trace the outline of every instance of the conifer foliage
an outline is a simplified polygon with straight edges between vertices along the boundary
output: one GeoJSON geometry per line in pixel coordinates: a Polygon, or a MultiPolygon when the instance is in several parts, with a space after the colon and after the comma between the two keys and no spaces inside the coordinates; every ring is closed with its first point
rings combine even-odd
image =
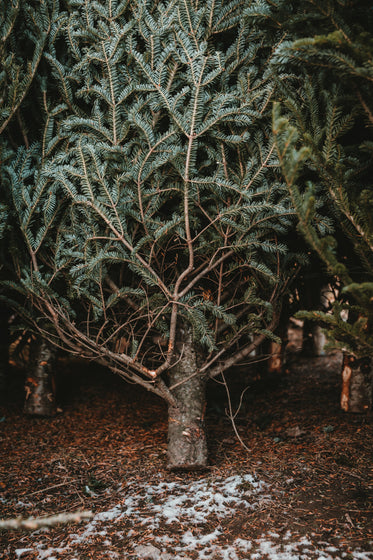
{"type": "Polygon", "coordinates": [[[12,235],[15,282],[9,285],[15,290],[14,302],[34,329],[53,343],[83,357],[98,360],[129,381],[138,383],[164,398],[170,407],[169,468],[197,468],[206,464],[206,444],[203,426],[205,381],[246,358],[264,337],[270,336],[277,323],[282,296],[291,270],[283,241],[293,219],[288,191],[275,174],[278,163],[271,131],[270,103],[275,86],[266,74],[267,54],[262,48],[260,30],[242,24],[243,2],[176,0],[166,3],[142,0],[136,2],[71,0],[53,13],[44,57],[45,67],[43,127],[38,141],[19,149],[12,162],[2,169],[2,180],[9,192],[8,206],[18,226],[12,235]]]}
{"type": "Polygon", "coordinates": [[[44,50],[50,29],[50,9],[53,10],[52,3],[48,4],[47,0],[42,0],[36,3],[19,0],[11,0],[7,2],[2,2],[0,6],[0,32],[1,36],[0,49],[1,70],[0,75],[0,135],[4,132],[9,123],[15,116],[20,125],[22,120],[21,107],[28,94],[33,81],[37,78],[44,50]]]}
{"type": "Polygon", "coordinates": [[[285,180],[299,219],[299,228],[310,246],[325,264],[328,273],[342,284],[341,298],[333,304],[332,313],[313,311],[300,313],[301,317],[320,322],[327,330],[330,346],[344,351],[343,383],[341,401],[342,408],[347,411],[364,412],[373,405],[373,266],[372,189],[373,153],[372,149],[373,111],[373,11],[371,2],[350,0],[329,0],[325,2],[307,0],[300,3],[296,2],[265,3],[253,11],[253,17],[259,18],[270,36],[273,31],[273,22],[277,21],[284,33],[284,39],[273,56],[273,69],[281,83],[282,101],[274,107],[274,127],[276,146],[285,180]]]}
{"type": "Polygon", "coordinates": [[[274,125],[277,146],[282,168],[299,220],[300,229],[310,245],[324,262],[329,272],[343,283],[342,300],[335,303],[333,314],[309,313],[305,317],[321,320],[328,329],[329,337],[333,345],[356,357],[369,357],[373,356],[372,306],[373,284],[372,174],[373,164],[372,152],[373,108],[371,101],[373,92],[373,11],[369,2],[339,2],[331,1],[321,3],[305,2],[309,19],[314,24],[308,29],[309,37],[293,32],[293,40],[280,45],[274,58],[277,69],[303,73],[303,87],[283,88],[287,95],[281,106],[276,104],[274,111],[274,125]],[[342,310],[349,311],[349,321],[342,320],[342,310]],[[327,217],[333,224],[333,230],[325,228],[327,217]]]}

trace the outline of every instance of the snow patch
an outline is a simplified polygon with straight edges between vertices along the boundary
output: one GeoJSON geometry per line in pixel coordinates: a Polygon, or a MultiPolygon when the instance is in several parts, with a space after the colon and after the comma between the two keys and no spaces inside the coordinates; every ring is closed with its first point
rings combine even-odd
{"type": "Polygon", "coordinates": [[[31,552],[34,550],[31,548],[18,548],[20,549],[16,549],[15,552],[17,558],[21,558],[21,557],[24,553],[31,552]]]}
{"type": "MultiPolygon", "coordinates": [[[[278,533],[270,532],[255,540],[247,533],[227,544],[223,528],[224,519],[232,519],[239,509],[241,513],[249,513],[262,504],[273,500],[265,484],[248,474],[221,478],[203,478],[196,481],[162,482],[155,484],[138,483],[120,487],[121,501],[110,509],[96,514],[91,521],[82,526],[75,526],[74,531],[68,535],[68,527],[63,541],[54,543],[50,531],[30,533],[34,548],[20,548],[15,551],[17,559],[22,560],[22,554],[34,552],[37,560],[74,560],[80,557],[80,548],[93,540],[98,543],[105,559],[127,558],[136,558],[139,551],[148,558],[155,560],[190,560],[189,554],[198,554],[199,560],[283,560],[345,560],[349,551],[339,549],[327,542],[312,542],[309,537],[297,538],[289,531],[281,537],[278,533]],[[127,548],[123,550],[124,541],[127,548]]],[[[357,550],[353,552],[353,560],[373,560],[373,553],[357,550]]]]}

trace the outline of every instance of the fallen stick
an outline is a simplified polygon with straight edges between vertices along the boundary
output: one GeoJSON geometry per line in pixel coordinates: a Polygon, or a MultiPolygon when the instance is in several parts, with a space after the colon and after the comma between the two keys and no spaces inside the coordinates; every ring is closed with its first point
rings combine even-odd
{"type": "Polygon", "coordinates": [[[7,530],[15,530],[19,529],[28,530],[34,530],[43,527],[51,527],[62,523],[62,524],[74,522],[78,523],[93,517],[93,513],[90,511],[81,511],[83,512],[69,513],[64,513],[46,517],[40,517],[36,518],[30,517],[26,519],[19,518],[11,519],[0,519],[0,529],[7,530]]]}
{"type": "Polygon", "coordinates": [[[66,481],[62,483],[60,483],[44,488],[38,490],[33,492],[26,495],[26,497],[29,497],[39,493],[46,492],[53,489],[75,483],[78,480],[73,480],[71,481],[66,481]]]}

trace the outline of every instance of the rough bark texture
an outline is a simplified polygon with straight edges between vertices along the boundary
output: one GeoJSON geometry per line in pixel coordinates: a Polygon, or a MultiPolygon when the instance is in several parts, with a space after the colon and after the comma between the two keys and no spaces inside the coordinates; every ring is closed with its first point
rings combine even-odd
{"type": "Polygon", "coordinates": [[[54,416],[56,413],[55,386],[53,370],[54,364],[54,352],[48,343],[42,339],[38,339],[32,351],[30,363],[30,370],[27,376],[25,385],[26,395],[25,399],[24,412],[29,415],[38,416],[54,416]]]}
{"type": "Polygon", "coordinates": [[[269,355],[267,367],[269,373],[281,373],[283,368],[283,349],[282,345],[276,342],[272,341],[270,343],[269,355]]]}
{"type": "Polygon", "coordinates": [[[342,377],[341,408],[346,412],[359,413],[367,413],[372,407],[373,368],[371,360],[366,358],[362,359],[357,359],[351,356],[345,355],[343,360],[342,377]]]}
{"type": "Polygon", "coordinates": [[[201,375],[194,375],[197,370],[197,356],[193,346],[191,334],[188,329],[179,329],[178,338],[178,358],[176,363],[169,371],[170,387],[178,405],[177,407],[169,405],[168,444],[168,468],[172,470],[196,470],[205,468],[207,464],[207,447],[204,420],[206,381],[201,375]]]}

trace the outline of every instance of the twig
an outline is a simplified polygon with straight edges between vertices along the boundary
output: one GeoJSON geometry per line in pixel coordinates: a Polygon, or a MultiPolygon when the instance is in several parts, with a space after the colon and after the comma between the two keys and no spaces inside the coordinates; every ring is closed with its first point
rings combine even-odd
{"type": "Polygon", "coordinates": [[[355,91],[357,92],[357,95],[362,106],[364,110],[367,115],[368,119],[371,124],[373,124],[373,115],[364,99],[363,98],[359,90],[356,87],[355,91]]]}
{"type": "Polygon", "coordinates": [[[27,135],[22,119],[19,108],[18,108],[16,112],[17,121],[19,125],[26,149],[29,149],[29,143],[27,135]]]}
{"type": "Polygon", "coordinates": [[[4,520],[5,519],[0,520],[0,529],[11,530],[17,529],[32,530],[38,529],[42,527],[51,527],[61,523],[65,524],[66,523],[76,522],[78,523],[84,520],[91,519],[94,514],[90,511],[80,511],[82,512],[70,513],[64,513],[46,517],[42,517],[36,518],[30,517],[26,519],[19,518],[4,520]]]}
{"type": "Polygon", "coordinates": [[[33,492],[29,494],[27,494],[27,497],[31,496],[48,491],[55,488],[68,485],[79,481],[75,480],[71,480],[73,481],[69,481],[61,483],[38,490],[33,492]]]}
{"type": "Polygon", "coordinates": [[[226,391],[228,400],[229,413],[228,416],[231,421],[232,425],[233,428],[237,438],[244,449],[250,452],[251,450],[246,446],[238,432],[235,422],[235,417],[237,413],[233,414],[232,406],[231,401],[229,389],[223,372],[221,374],[226,391]]]}

